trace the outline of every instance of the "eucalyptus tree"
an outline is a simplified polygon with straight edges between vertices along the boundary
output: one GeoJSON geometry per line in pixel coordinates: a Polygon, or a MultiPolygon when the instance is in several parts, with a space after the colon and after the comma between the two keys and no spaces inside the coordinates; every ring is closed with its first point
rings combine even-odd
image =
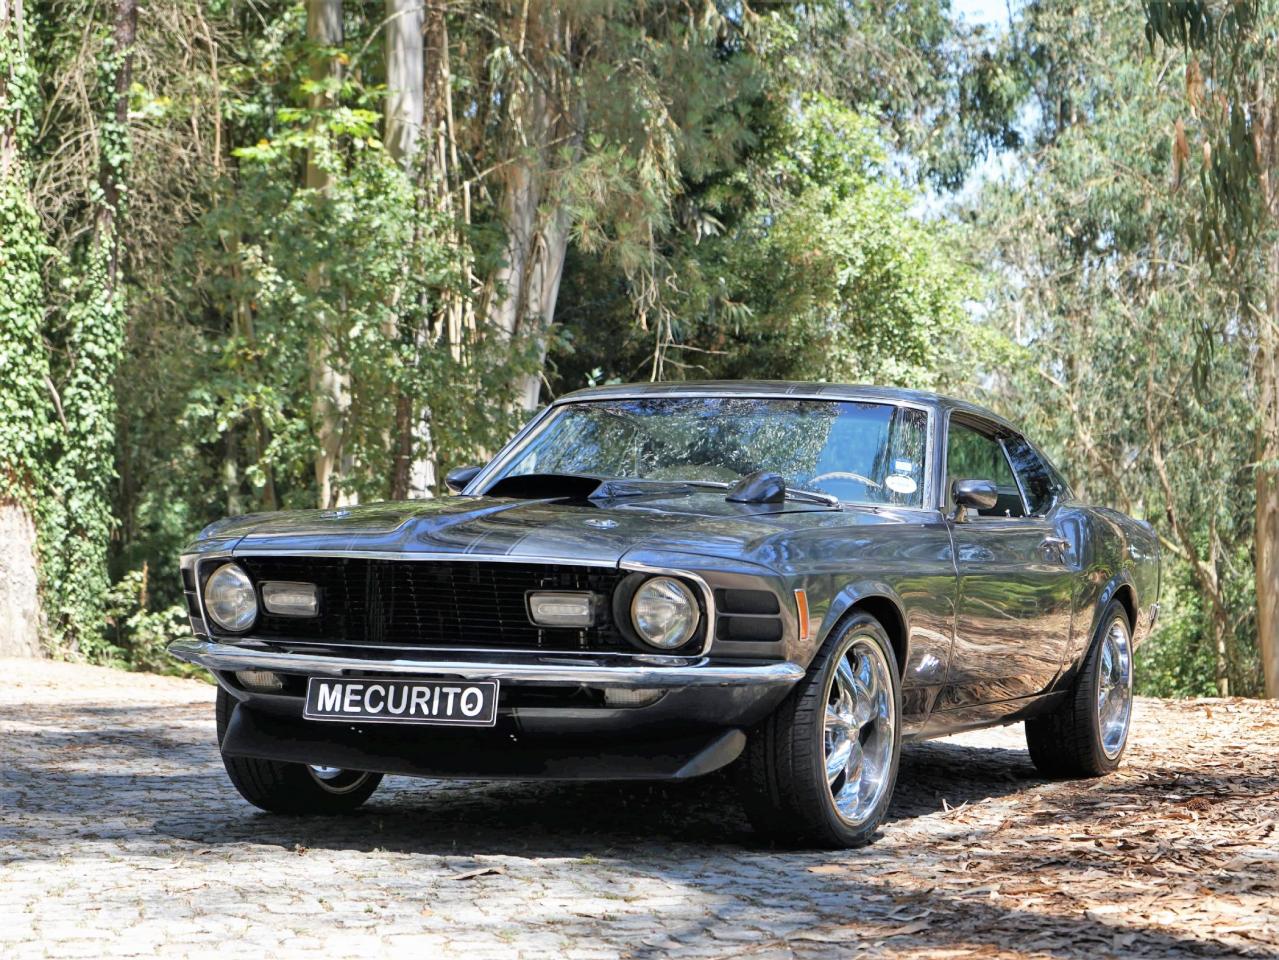
{"type": "MultiPolygon", "coordinates": [[[[351,404],[350,372],[336,365],[332,355],[340,350],[345,328],[332,311],[322,309],[314,319],[315,329],[311,346],[311,367],[312,411],[317,447],[315,470],[319,507],[328,508],[352,502],[352,490],[342,482],[353,467],[353,453],[344,441],[351,404]]],[[[310,76],[307,86],[309,107],[314,115],[312,122],[317,135],[324,125],[320,113],[336,108],[342,80],[340,50],[344,37],[342,1],[338,0],[306,0],[306,38],[310,45],[310,76]]],[[[328,200],[334,173],[330,141],[320,133],[309,146],[302,180],[314,203],[323,206],[328,200]]],[[[317,293],[326,282],[326,264],[322,259],[311,264],[310,285],[317,293]]]]}
{"type": "Polygon", "coordinates": [[[1279,5],[1272,0],[1236,0],[1208,3],[1161,0],[1146,4],[1146,33],[1157,56],[1168,47],[1184,53],[1184,102],[1177,123],[1172,155],[1179,169],[1198,167],[1198,199],[1192,230],[1199,249],[1233,287],[1243,309],[1203,331],[1215,343],[1243,338],[1252,356],[1256,407],[1250,463],[1255,485],[1254,552],[1257,632],[1267,697],[1279,698],[1279,60],[1275,46],[1279,31],[1279,5]],[[1190,138],[1198,140],[1200,149],[1191,151],[1190,138]]]}
{"type": "MultiPolygon", "coordinates": [[[[384,34],[386,93],[384,110],[383,137],[389,155],[404,168],[406,177],[414,177],[418,168],[418,150],[424,131],[426,88],[425,39],[425,10],[422,0],[386,0],[384,34]]],[[[397,383],[394,390],[395,421],[393,438],[394,452],[390,491],[393,500],[428,494],[432,478],[425,456],[414,456],[415,450],[429,446],[429,431],[425,429],[423,412],[416,410],[412,391],[397,383]]],[[[387,337],[402,339],[411,349],[423,335],[411,321],[388,322],[387,337]]],[[[419,204],[424,187],[419,187],[419,204]]]]}
{"type": "Polygon", "coordinates": [[[980,260],[995,267],[987,297],[992,317],[1011,341],[1010,349],[973,384],[990,392],[990,399],[1044,436],[1083,496],[1113,503],[1154,523],[1169,561],[1162,629],[1145,652],[1145,681],[1161,693],[1254,692],[1257,678],[1249,579],[1251,410],[1257,398],[1247,341],[1231,336],[1204,341],[1204,331],[1245,323],[1246,303],[1197,261],[1184,227],[1196,205],[1170,161],[1175,148],[1181,81],[1170,52],[1149,58],[1126,10],[1100,0],[1070,5],[1028,3],[1013,30],[1031,96],[1028,105],[1030,151],[978,195],[971,209],[980,260]]]}

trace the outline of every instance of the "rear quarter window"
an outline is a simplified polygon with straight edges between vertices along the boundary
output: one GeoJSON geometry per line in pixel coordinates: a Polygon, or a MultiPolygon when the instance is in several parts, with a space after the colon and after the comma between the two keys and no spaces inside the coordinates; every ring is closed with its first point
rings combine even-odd
{"type": "Polygon", "coordinates": [[[1015,435],[1003,439],[1004,446],[1025,495],[1029,512],[1035,515],[1041,515],[1048,512],[1066,492],[1065,483],[1024,438],[1015,435]]]}

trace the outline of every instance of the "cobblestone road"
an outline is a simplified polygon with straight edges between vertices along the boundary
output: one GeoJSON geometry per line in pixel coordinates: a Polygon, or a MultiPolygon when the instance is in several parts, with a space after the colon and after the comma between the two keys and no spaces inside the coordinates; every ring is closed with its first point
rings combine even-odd
{"type": "Polygon", "coordinates": [[[720,777],[676,787],[438,783],[390,777],[360,814],[337,822],[265,815],[243,803],[225,780],[213,742],[212,687],[201,683],[49,662],[0,661],[0,957],[167,956],[552,957],[1090,956],[1279,956],[1279,708],[1241,701],[1139,702],[1134,746],[1120,775],[1087,784],[1048,784],[1034,776],[1017,727],[908,747],[891,820],[871,848],[840,854],[768,850],[757,845],[720,777]]]}

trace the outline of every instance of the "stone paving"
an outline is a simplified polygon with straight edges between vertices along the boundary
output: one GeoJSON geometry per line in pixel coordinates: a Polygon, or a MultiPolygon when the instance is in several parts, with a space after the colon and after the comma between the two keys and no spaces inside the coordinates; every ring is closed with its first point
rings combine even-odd
{"type": "Polygon", "coordinates": [[[389,777],[361,813],[338,821],[264,815],[240,800],[224,776],[214,743],[210,684],[45,661],[0,660],[0,958],[130,956],[567,958],[932,956],[1279,956],[1279,709],[1233,701],[1201,706],[1140,700],[1134,747],[1120,775],[1086,784],[1049,784],[1034,776],[1018,726],[908,747],[891,819],[868,849],[843,853],[767,849],[750,832],[723,776],[675,786],[441,783],[389,777]],[[1171,832],[1141,820],[1191,796],[1171,832]],[[1219,735],[1241,759],[1204,763],[1219,735]],[[1171,758],[1148,746],[1176,739],[1171,758]]]}

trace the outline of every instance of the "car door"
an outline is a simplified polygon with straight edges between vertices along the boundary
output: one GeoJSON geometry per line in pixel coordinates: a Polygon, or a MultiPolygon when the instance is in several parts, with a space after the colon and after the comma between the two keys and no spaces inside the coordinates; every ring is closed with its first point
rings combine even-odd
{"type": "Polygon", "coordinates": [[[994,423],[954,414],[947,430],[945,484],[947,498],[954,478],[993,480],[999,492],[997,504],[989,510],[971,511],[958,523],[948,503],[957,579],[955,632],[946,689],[938,708],[945,709],[1007,701],[1040,693],[1049,687],[1059,671],[1070,636],[1074,578],[1070,542],[1056,526],[1051,494],[1029,503],[1014,464],[1028,470],[1027,452],[1034,455],[1025,440],[994,423]]]}

